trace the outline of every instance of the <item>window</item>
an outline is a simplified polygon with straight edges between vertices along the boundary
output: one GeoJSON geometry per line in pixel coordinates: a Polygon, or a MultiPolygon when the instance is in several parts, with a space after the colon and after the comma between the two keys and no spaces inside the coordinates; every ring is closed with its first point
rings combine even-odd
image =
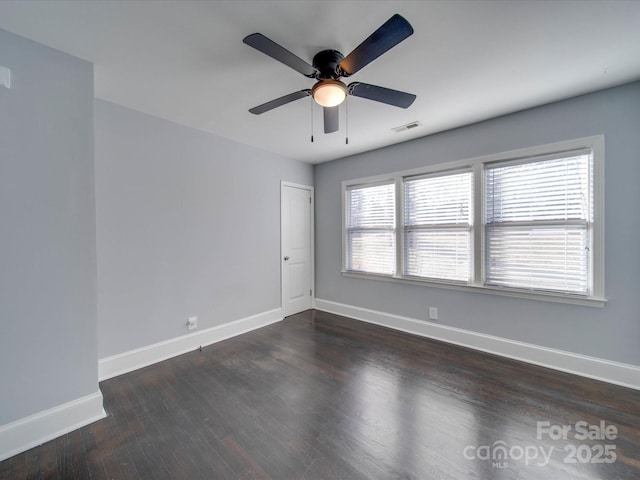
{"type": "Polygon", "coordinates": [[[496,286],[543,290],[584,295],[589,293],[591,209],[590,165],[591,151],[564,154],[557,158],[529,161],[523,163],[490,165],[486,172],[485,226],[486,284],[496,286]]]}
{"type": "Polygon", "coordinates": [[[344,199],[344,273],[358,275],[375,274],[375,278],[507,295],[600,306],[604,305],[603,156],[604,136],[595,136],[387,175],[343,183],[344,199]]]}
{"type": "Polygon", "coordinates": [[[410,177],[404,180],[404,274],[409,276],[468,282],[471,275],[471,244],[472,172],[425,177],[410,177]]]}
{"type": "Polygon", "coordinates": [[[347,232],[348,270],[391,275],[395,273],[396,266],[395,227],[395,187],[393,182],[381,185],[367,186],[357,186],[348,188],[346,193],[347,211],[347,232]]]}

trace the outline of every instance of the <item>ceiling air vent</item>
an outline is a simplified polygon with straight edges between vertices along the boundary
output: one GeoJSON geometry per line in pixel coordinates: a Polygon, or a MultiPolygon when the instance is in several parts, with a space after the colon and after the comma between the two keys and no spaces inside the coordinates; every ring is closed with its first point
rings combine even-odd
{"type": "Polygon", "coordinates": [[[404,125],[392,128],[391,130],[395,132],[395,133],[399,133],[419,127],[422,124],[418,121],[414,121],[404,125]]]}

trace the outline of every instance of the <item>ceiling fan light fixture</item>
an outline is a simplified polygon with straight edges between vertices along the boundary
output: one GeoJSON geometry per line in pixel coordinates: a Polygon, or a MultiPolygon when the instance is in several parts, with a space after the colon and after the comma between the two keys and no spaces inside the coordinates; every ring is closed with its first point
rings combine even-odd
{"type": "Polygon", "coordinates": [[[345,100],[347,93],[347,88],[345,84],[337,80],[328,80],[330,79],[320,81],[313,86],[312,93],[313,98],[316,103],[323,107],[333,107],[341,104],[345,100]]]}

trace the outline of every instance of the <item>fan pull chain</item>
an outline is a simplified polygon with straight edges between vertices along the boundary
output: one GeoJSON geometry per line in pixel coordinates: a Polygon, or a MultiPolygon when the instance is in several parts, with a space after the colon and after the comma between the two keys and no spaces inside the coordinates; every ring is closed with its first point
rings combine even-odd
{"type": "Polygon", "coordinates": [[[310,139],[312,144],[314,141],[314,134],[313,136],[314,131],[313,112],[313,105],[314,101],[312,96],[310,96],[311,101],[310,105],[311,121],[311,135],[310,139]]]}
{"type": "Polygon", "coordinates": [[[348,145],[349,143],[348,133],[349,131],[349,121],[348,123],[349,115],[349,110],[348,103],[349,105],[348,97],[348,95],[345,99],[345,127],[346,133],[345,144],[348,145]]]}

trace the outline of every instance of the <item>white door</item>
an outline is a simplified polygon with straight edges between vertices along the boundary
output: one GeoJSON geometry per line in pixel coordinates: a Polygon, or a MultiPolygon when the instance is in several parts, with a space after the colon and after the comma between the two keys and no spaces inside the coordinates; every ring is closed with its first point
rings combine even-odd
{"type": "Polygon", "coordinates": [[[284,317],[312,308],[313,268],[313,242],[312,238],[313,218],[312,187],[287,184],[283,182],[281,190],[281,237],[282,307],[284,317]]]}

